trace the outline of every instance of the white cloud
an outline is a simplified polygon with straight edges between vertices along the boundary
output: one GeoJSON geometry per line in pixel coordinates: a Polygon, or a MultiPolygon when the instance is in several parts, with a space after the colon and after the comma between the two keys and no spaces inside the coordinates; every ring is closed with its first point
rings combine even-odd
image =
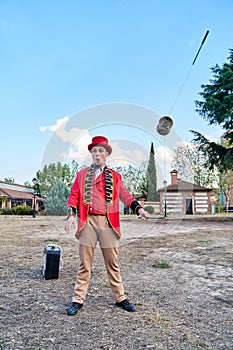
{"type": "MultiPolygon", "coordinates": [[[[148,156],[147,152],[143,148],[138,145],[134,143],[127,142],[124,140],[115,141],[109,142],[113,150],[112,153],[107,160],[107,164],[112,167],[119,166],[124,166],[131,165],[136,166],[140,165],[143,161],[147,160],[148,156]]],[[[74,159],[79,163],[85,165],[89,165],[91,162],[91,156],[88,151],[87,147],[91,142],[92,137],[89,135],[88,130],[79,130],[80,134],[74,143],[70,145],[66,152],[62,152],[61,157],[64,161],[68,163],[74,159]]]]}
{"type": "MultiPolygon", "coordinates": [[[[40,129],[43,133],[48,130],[55,132],[55,136],[63,143],[58,145],[60,149],[57,149],[60,160],[65,163],[69,163],[73,160],[75,160],[81,165],[87,165],[91,164],[91,156],[86,146],[91,143],[92,137],[89,133],[89,129],[80,129],[75,126],[70,128],[68,127],[69,117],[65,117],[57,120],[57,121],[54,125],[48,126],[41,126],[40,129]]],[[[134,141],[123,139],[116,139],[112,141],[110,138],[109,142],[112,147],[113,151],[107,160],[107,164],[112,167],[117,166],[128,166],[126,165],[139,166],[144,161],[149,161],[149,150],[144,148],[140,143],[134,141]]],[[[159,147],[155,148],[155,157],[156,165],[160,169],[158,175],[163,180],[165,175],[162,173],[171,171],[171,163],[173,159],[172,150],[166,147],[164,152],[164,146],[159,147]]],[[[52,150],[54,152],[54,145],[52,150]]]]}
{"type": "MultiPolygon", "coordinates": [[[[112,167],[119,166],[128,166],[126,165],[139,166],[144,161],[149,161],[149,155],[148,150],[146,150],[135,143],[125,142],[121,140],[109,142],[113,150],[112,153],[107,160],[107,164],[112,167]]],[[[78,137],[74,143],[70,145],[66,152],[64,150],[61,154],[61,158],[67,163],[72,161],[74,158],[78,163],[88,165],[91,163],[91,156],[87,149],[88,144],[91,143],[91,137],[88,132],[84,133],[84,130],[78,130],[83,133],[78,137]]],[[[169,172],[171,170],[171,163],[173,159],[173,155],[172,151],[166,147],[164,152],[164,148],[165,147],[161,146],[155,149],[155,160],[158,167],[163,171],[164,167],[164,162],[165,160],[165,165],[169,172]]]]}
{"type": "Polygon", "coordinates": [[[56,133],[57,137],[61,139],[62,141],[73,145],[74,144],[79,143],[84,143],[85,141],[91,143],[88,141],[91,141],[91,137],[89,136],[88,131],[87,129],[80,129],[76,127],[74,127],[69,130],[67,130],[65,129],[66,123],[63,123],[56,131],[56,133]]]}
{"type": "Polygon", "coordinates": [[[61,158],[67,163],[73,161],[71,160],[75,160],[79,163],[83,165],[88,165],[91,161],[90,153],[89,153],[87,148],[89,143],[91,143],[91,139],[92,139],[88,132],[88,130],[73,128],[73,130],[72,128],[69,136],[67,132],[65,135],[63,133],[63,141],[64,139],[64,135],[66,141],[71,141],[74,137],[75,135],[75,142],[71,143],[67,150],[62,152],[61,154],[61,158]]]}
{"type": "Polygon", "coordinates": [[[69,120],[69,117],[65,116],[64,118],[60,119],[58,119],[54,125],[46,126],[40,126],[39,128],[41,132],[44,132],[48,130],[49,131],[57,131],[64,123],[64,127],[66,125],[69,120]]]}
{"type": "Polygon", "coordinates": [[[136,166],[140,165],[143,161],[147,160],[147,155],[144,151],[142,147],[133,142],[133,143],[122,141],[113,141],[115,142],[111,142],[111,144],[113,151],[111,155],[108,160],[108,164],[111,166],[120,166],[131,165],[136,166]]]}
{"type": "Polygon", "coordinates": [[[176,142],[176,147],[179,146],[183,146],[183,147],[187,146],[191,146],[190,147],[194,145],[194,144],[185,140],[178,142],[176,142]]]}
{"type": "Polygon", "coordinates": [[[160,146],[155,149],[155,155],[156,163],[160,164],[164,164],[164,161],[166,164],[170,164],[172,162],[173,158],[173,151],[170,149],[166,147],[164,149],[164,146],[160,146]]]}
{"type": "MultiPolygon", "coordinates": [[[[41,132],[49,131],[53,131],[57,137],[65,143],[71,144],[74,149],[80,149],[85,142],[89,144],[91,140],[91,136],[89,136],[88,131],[87,129],[80,129],[76,127],[74,127],[68,130],[66,128],[68,122],[69,122],[70,118],[66,115],[63,119],[58,119],[54,125],[46,126],[40,126],[40,128],[39,128],[41,132]]],[[[63,151],[63,154],[67,152],[69,153],[69,150],[65,151],[63,151]]]]}

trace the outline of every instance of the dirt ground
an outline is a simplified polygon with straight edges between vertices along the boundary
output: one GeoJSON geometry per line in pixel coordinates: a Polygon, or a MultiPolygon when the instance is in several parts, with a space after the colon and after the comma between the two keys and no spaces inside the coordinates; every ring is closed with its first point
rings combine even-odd
{"type": "Polygon", "coordinates": [[[24,217],[0,217],[1,263],[0,269],[1,287],[0,318],[1,322],[0,335],[0,349],[72,349],[89,350],[93,349],[124,350],[150,349],[163,350],[171,349],[180,350],[206,349],[211,350],[233,350],[233,214],[223,216],[219,215],[162,219],[154,218],[144,221],[140,220],[133,216],[122,219],[123,237],[120,242],[119,259],[127,298],[134,302],[137,308],[136,313],[129,313],[114,306],[114,301],[110,290],[101,252],[97,246],[89,291],[81,313],[71,317],[66,316],[66,309],[71,301],[78,261],[78,242],[74,237],[74,231],[67,235],[63,230],[65,218],[38,217],[34,218],[24,217]],[[63,268],[60,270],[58,279],[45,280],[41,273],[43,248],[52,242],[59,245],[62,249],[63,268]]]}

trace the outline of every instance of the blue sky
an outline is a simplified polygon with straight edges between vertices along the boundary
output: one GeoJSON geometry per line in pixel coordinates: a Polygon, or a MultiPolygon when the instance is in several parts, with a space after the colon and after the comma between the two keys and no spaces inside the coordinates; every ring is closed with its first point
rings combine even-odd
{"type": "MultiPolygon", "coordinates": [[[[79,122],[83,112],[99,106],[117,103],[136,105],[155,112],[159,116],[168,114],[188,73],[188,77],[171,114],[176,134],[180,140],[191,142],[192,136],[189,130],[194,129],[214,139],[218,139],[221,131],[217,126],[210,127],[195,111],[194,101],[199,98],[198,94],[201,90],[201,84],[207,84],[212,77],[210,68],[227,61],[232,44],[233,24],[232,26],[233,0],[213,1],[209,0],[195,1],[120,0],[116,1],[108,0],[77,1],[73,0],[20,0],[0,0],[0,97],[0,124],[1,128],[0,179],[11,176],[19,184],[32,179],[43,164],[44,159],[59,124],[64,121],[62,129],[67,128],[69,123],[76,122],[68,131],[77,132],[77,138],[83,146],[98,132],[105,135],[116,144],[119,139],[130,140],[132,148],[134,143],[148,151],[152,141],[159,148],[162,143],[151,129],[141,136],[136,126],[126,127],[132,122],[126,118],[125,123],[113,114],[109,116],[108,125],[93,117],[93,125],[79,122]],[[192,62],[207,30],[211,31],[194,66],[192,62]],[[85,131],[80,140],[80,129],[85,131]]],[[[64,144],[68,150],[74,140],[74,136],[64,144]]]]}

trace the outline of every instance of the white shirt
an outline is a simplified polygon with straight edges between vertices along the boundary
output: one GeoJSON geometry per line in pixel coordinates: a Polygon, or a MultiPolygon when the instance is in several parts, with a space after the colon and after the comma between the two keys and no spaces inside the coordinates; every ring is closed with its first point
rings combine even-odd
{"type": "Polygon", "coordinates": [[[103,172],[104,166],[103,168],[99,167],[101,168],[97,168],[95,171],[95,179],[103,172]]]}

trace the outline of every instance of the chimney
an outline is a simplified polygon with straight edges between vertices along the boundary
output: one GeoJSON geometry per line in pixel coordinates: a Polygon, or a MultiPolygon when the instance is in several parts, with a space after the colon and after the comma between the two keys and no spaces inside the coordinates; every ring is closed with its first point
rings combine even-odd
{"type": "Polygon", "coordinates": [[[173,170],[170,172],[171,176],[171,185],[177,185],[178,183],[178,171],[174,169],[175,170],[173,170]]]}

